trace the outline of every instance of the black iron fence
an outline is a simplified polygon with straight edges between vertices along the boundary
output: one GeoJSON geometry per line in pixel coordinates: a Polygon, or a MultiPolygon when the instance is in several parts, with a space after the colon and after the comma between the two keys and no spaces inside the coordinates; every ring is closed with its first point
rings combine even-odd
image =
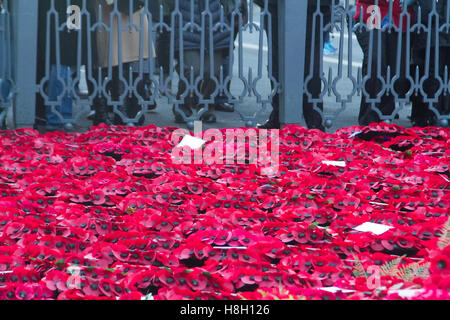
{"type": "Polygon", "coordinates": [[[4,8],[3,3],[0,3],[0,123],[4,123],[6,121],[7,111],[10,108],[12,99],[12,92],[14,91],[12,79],[12,63],[11,59],[12,55],[10,21],[10,16],[6,6],[4,8]]]}
{"type": "Polygon", "coordinates": [[[358,112],[357,121],[361,124],[382,121],[390,122],[407,109],[414,124],[447,126],[449,118],[450,14],[449,0],[410,1],[406,0],[343,1],[327,0],[145,0],[141,1],[101,0],[3,0],[0,15],[0,119],[3,124],[9,109],[14,127],[32,126],[41,118],[47,125],[70,126],[80,121],[105,122],[134,125],[153,120],[149,111],[162,101],[169,109],[159,111],[173,113],[175,121],[192,127],[195,120],[214,121],[214,108],[232,105],[245,126],[255,126],[261,114],[274,107],[273,121],[283,123],[305,123],[312,128],[330,128],[337,119],[347,112],[358,112]],[[338,50],[334,57],[324,56],[324,46],[330,33],[338,50]]]}

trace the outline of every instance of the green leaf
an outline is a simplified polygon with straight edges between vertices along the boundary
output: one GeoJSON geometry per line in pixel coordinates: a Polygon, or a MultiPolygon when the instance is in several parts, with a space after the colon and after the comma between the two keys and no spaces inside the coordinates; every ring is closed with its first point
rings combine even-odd
{"type": "Polygon", "coordinates": [[[449,218],[441,230],[441,235],[438,241],[438,246],[439,248],[444,249],[445,247],[450,245],[450,218],[449,218]]]}
{"type": "Polygon", "coordinates": [[[382,275],[386,275],[396,277],[399,269],[399,265],[406,255],[404,255],[402,256],[397,258],[393,260],[387,262],[381,266],[382,275]]]}
{"type": "Polygon", "coordinates": [[[358,257],[354,254],[353,253],[353,257],[355,261],[355,267],[354,265],[353,275],[356,277],[360,277],[365,276],[363,277],[367,278],[367,275],[363,266],[361,262],[358,257]]]}
{"type": "Polygon", "coordinates": [[[314,200],[316,198],[312,195],[307,195],[307,199],[312,200],[314,200]]]}
{"type": "Polygon", "coordinates": [[[64,260],[57,260],[55,263],[55,265],[63,265],[65,263],[64,260]]]}
{"type": "Polygon", "coordinates": [[[319,225],[319,223],[318,222],[315,222],[311,223],[308,227],[309,229],[313,229],[318,227],[319,225]]]}

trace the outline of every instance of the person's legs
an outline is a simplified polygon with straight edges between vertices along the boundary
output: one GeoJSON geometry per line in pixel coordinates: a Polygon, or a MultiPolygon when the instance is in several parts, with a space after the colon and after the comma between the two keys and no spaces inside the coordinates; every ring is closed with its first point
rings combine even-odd
{"type": "MultiPolygon", "coordinates": [[[[306,35],[305,54],[305,64],[304,79],[308,81],[305,84],[307,91],[312,95],[311,99],[319,99],[322,89],[321,73],[320,68],[322,61],[322,49],[320,38],[321,33],[320,20],[317,19],[315,26],[313,24],[313,14],[308,14],[306,35]],[[313,27],[315,28],[315,37],[313,40],[312,37],[313,27]],[[314,52],[312,52],[312,45],[314,40],[314,52]],[[312,63],[311,62],[311,55],[313,55],[312,63]],[[311,75],[312,79],[308,80],[311,75]],[[312,71],[310,67],[310,66],[312,66],[312,71]]],[[[310,102],[310,99],[306,93],[303,94],[303,113],[308,129],[317,129],[325,131],[322,122],[322,117],[320,113],[314,109],[314,103],[310,102]]],[[[323,103],[317,103],[316,107],[323,111],[323,103]]],[[[323,25],[327,25],[325,21],[323,25]]]]}
{"type": "MultiPolygon", "coordinates": [[[[450,70],[450,46],[445,46],[447,47],[440,47],[440,71],[439,73],[441,77],[441,79],[445,79],[444,77],[445,73],[445,69],[447,66],[447,70],[450,70]]],[[[450,114],[450,96],[448,93],[447,95],[441,94],[439,104],[439,109],[440,115],[446,115],[450,114]]],[[[438,123],[435,124],[438,125],[438,123]]]]}
{"type": "MultiPolygon", "coordinates": [[[[217,111],[230,112],[234,112],[234,106],[228,102],[228,96],[223,92],[216,96],[215,101],[215,108],[217,111]]],[[[228,50],[224,50],[222,60],[223,78],[225,82],[227,78],[230,74],[229,69],[232,61],[232,57],[229,55],[229,51],[228,50]]],[[[229,93],[230,91],[230,82],[227,83],[227,89],[229,93]]],[[[220,81],[220,74],[219,72],[219,77],[216,78],[220,81]]]]}
{"type": "MultiPolygon", "coordinates": [[[[278,28],[278,12],[277,5],[269,5],[269,10],[271,15],[272,35],[272,39],[271,43],[272,47],[272,57],[270,57],[271,61],[272,69],[272,75],[275,81],[279,83],[279,69],[278,28]]],[[[275,129],[280,128],[279,111],[279,95],[277,91],[272,99],[272,111],[267,122],[263,124],[258,125],[258,128],[271,129],[275,129]]],[[[264,29],[267,35],[269,35],[269,27],[268,20],[267,18],[264,24],[264,29]]],[[[274,84],[271,82],[272,90],[274,89],[274,84]]]]}
{"type": "MultiPolygon", "coordinates": [[[[215,102],[215,108],[217,111],[230,112],[234,112],[234,106],[228,102],[228,97],[225,93],[221,93],[216,97],[215,102]]],[[[222,59],[223,76],[224,80],[231,75],[230,70],[230,65],[231,67],[233,57],[230,55],[229,50],[223,50],[223,55],[222,59]]],[[[234,31],[234,35],[233,39],[235,41],[239,32],[239,25],[237,25],[234,31]]],[[[230,94],[231,82],[227,82],[227,89],[230,94]]]]}
{"type": "Polygon", "coordinates": [[[426,60],[426,49],[422,50],[423,63],[421,75],[421,82],[423,78],[424,80],[422,83],[423,89],[423,93],[419,91],[420,102],[419,106],[420,108],[416,111],[414,125],[417,126],[423,127],[436,125],[436,115],[430,107],[431,103],[431,106],[439,111],[441,99],[438,97],[435,99],[436,94],[439,89],[439,83],[435,76],[436,67],[439,73],[441,61],[439,61],[439,66],[438,63],[434,58],[436,47],[432,46],[430,50],[430,57],[428,75],[425,70],[426,60]]]}
{"type": "MultiPolygon", "coordinates": [[[[378,94],[383,90],[382,84],[380,78],[387,82],[386,75],[387,64],[391,63],[391,75],[395,70],[395,64],[387,61],[388,52],[395,52],[396,44],[397,40],[389,42],[393,47],[388,47],[388,43],[386,33],[379,30],[367,31],[363,29],[356,33],[358,41],[364,54],[362,73],[364,86],[367,92],[367,96],[363,91],[361,100],[361,104],[359,116],[359,121],[360,125],[366,126],[372,123],[381,121],[377,111],[372,110],[372,103],[367,101],[369,99],[377,99],[378,94]],[[373,32],[373,42],[371,47],[370,43],[370,33],[373,32]],[[378,60],[380,60],[380,70],[378,67],[378,60]],[[381,57],[378,55],[380,50],[381,57]],[[378,50],[379,45],[382,47],[378,50]],[[369,67],[370,61],[372,65],[369,67]],[[372,55],[370,60],[370,54],[372,55]]],[[[379,102],[374,104],[384,115],[391,114],[395,108],[395,102],[392,94],[383,94],[379,102]]]]}
{"type": "MultiPolygon", "coordinates": [[[[136,83],[136,87],[137,95],[132,100],[133,104],[132,109],[138,111],[134,112],[133,110],[134,117],[140,109],[138,95],[148,104],[144,107],[147,110],[154,110],[157,106],[156,101],[153,103],[149,103],[152,97],[151,89],[152,85],[151,73],[152,69],[151,66],[154,62],[150,59],[144,59],[142,62],[142,66],[140,61],[130,62],[133,74],[133,85],[140,75],[141,69],[142,68],[142,78],[136,83]]],[[[126,74],[128,75],[128,71],[126,74]]]]}
{"type": "MultiPolygon", "coordinates": [[[[49,84],[48,95],[50,101],[57,101],[59,95],[61,95],[64,89],[64,85],[58,79],[58,75],[57,68],[54,64],[51,68],[51,74],[49,84]]],[[[72,119],[72,97],[70,93],[66,93],[62,98],[60,105],[56,106],[56,111],[59,112],[64,119],[72,119]]],[[[54,113],[53,114],[52,109],[50,106],[46,106],[46,115],[47,123],[46,127],[49,129],[57,129],[62,127],[63,125],[60,118],[54,113]]],[[[67,66],[60,66],[60,71],[59,76],[64,83],[67,85],[69,81],[68,80],[72,75],[72,70],[67,66]]]]}
{"type": "MultiPolygon", "coordinates": [[[[127,115],[130,119],[134,119],[141,110],[144,114],[144,108],[139,104],[139,100],[137,96],[133,93],[131,97],[127,95],[124,102],[125,104],[125,108],[127,115]]],[[[150,89],[145,82],[146,74],[144,74],[144,79],[138,82],[136,89],[139,95],[145,100],[150,100],[150,89]]],[[[145,116],[146,115],[142,114],[137,121],[138,125],[141,126],[145,123],[145,116]]],[[[138,73],[132,73],[132,83],[129,83],[129,86],[133,86],[135,81],[139,75],[138,73]]]]}
{"type": "MultiPolygon", "coordinates": [[[[431,116],[431,112],[428,107],[428,104],[424,102],[424,97],[419,89],[418,95],[413,94],[411,98],[412,107],[411,116],[411,121],[413,126],[418,126],[420,127],[427,126],[428,120],[431,116]]],[[[413,53],[413,61],[411,70],[411,74],[414,78],[416,74],[417,67],[419,71],[419,80],[424,76],[425,62],[425,49],[414,49],[412,55],[413,53]]]]}
{"type": "MultiPolygon", "coordinates": [[[[362,74],[362,78],[367,77],[368,73],[369,47],[369,33],[363,28],[355,30],[355,34],[358,42],[360,46],[363,53],[362,74]]],[[[367,110],[368,106],[366,102],[366,95],[362,91],[361,98],[360,109],[358,119],[360,125],[362,125],[365,114],[367,110]]]]}
{"type": "MultiPolygon", "coordinates": [[[[404,69],[405,67],[405,48],[406,42],[399,46],[399,32],[384,32],[382,36],[382,75],[386,82],[391,82],[396,74],[397,66],[397,55],[399,50],[401,50],[400,73],[399,78],[395,83],[396,92],[403,96],[406,94],[405,73],[404,69]],[[390,79],[387,79],[387,67],[390,67],[390,79]]],[[[395,98],[392,93],[386,94],[382,95],[381,104],[377,104],[378,109],[381,111],[383,115],[392,115],[396,106],[395,98]]]]}
{"type": "MultiPolygon", "coordinates": [[[[156,51],[157,49],[157,62],[158,68],[163,68],[164,77],[165,79],[169,75],[170,67],[170,41],[171,33],[165,29],[162,33],[158,33],[157,46],[156,51]]],[[[170,21],[166,21],[169,25],[170,25],[170,21]]]]}
{"type": "MultiPolygon", "coordinates": [[[[180,110],[184,113],[186,117],[190,117],[192,114],[192,109],[196,107],[198,99],[195,95],[195,91],[192,95],[188,92],[184,92],[188,89],[187,88],[185,81],[189,83],[191,76],[191,67],[193,71],[194,81],[197,79],[200,73],[200,52],[196,50],[185,50],[183,56],[183,66],[178,62],[177,69],[177,73],[181,75],[185,78],[184,81],[180,78],[178,86],[177,99],[178,100],[182,99],[182,96],[185,95],[183,103],[179,105],[180,110]],[[180,69],[183,67],[183,70],[180,69]]],[[[182,115],[176,110],[174,105],[172,109],[174,114],[176,123],[183,123],[185,122],[182,115]]]]}
{"type": "MultiPolygon", "coordinates": [[[[411,87],[409,80],[406,77],[406,72],[410,67],[411,61],[406,59],[406,54],[408,50],[406,40],[406,35],[404,31],[401,35],[402,41],[401,48],[397,47],[395,52],[399,52],[396,50],[401,50],[400,54],[401,56],[401,63],[399,69],[399,74],[397,79],[392,79],[393,84],[393,88],[399,99],[405,99],[411,87]]],[[[389,54],[390,50],[390,45],[388,42],[387,47],[387,57],[390,57],[391,61],[390,63],[395,69],[391,68],[391,72],[392,78],[394,77],[396,72],[397,66],[397,54],[389,54]]],[[[398,42],[399,33],[392,33],[391,36],[391,42],[393,41],[398,42]]],[[[392,109],[391,114],[393,110],[392,109]]]]}
{"type": "MultiPolygon", "coordinates": [[[[119,66],[112,66],[112,75],[110,85],[107,89],[111,97],[111,100],[115,102],[119,102],[120,98],[124,91],[124,86],[122,82],[119,77],[119,66]]],[[[128,94],[124,99],[122,104],[118,106],[118,110],[126,117],[130,117],[127,110],[127,106],[128,94]]],[[[124,121],[119,115],[115,113],[114,116],[114,125],[124,125],[124,121]]],[[[127,66],[128,64],[125,63],[122,65],[123,75],[128,75],[127,66]]]]}
{"type": "MultiPolygon", "coordinates": [[[[205,70],[204,79],[201,90],[202,95],[206,99],[210,99],[215,90],[217,86],[214,80],[210,78],[210,64],[209,59],[210,59],[209,55],[205,55],[205,70]]],[[[220,79],[220,67],[223,66],[224,54],[223,50],[216,50],[213,56],[214,62],[213,69],[214,67],[213,74],[217,81],[221,80],[220,79]]],[[[215,105],[209,105],[209,110],[202,116],[202,120],[208,123],[216,122],[216,118],[214,114],[215,105]]]]}

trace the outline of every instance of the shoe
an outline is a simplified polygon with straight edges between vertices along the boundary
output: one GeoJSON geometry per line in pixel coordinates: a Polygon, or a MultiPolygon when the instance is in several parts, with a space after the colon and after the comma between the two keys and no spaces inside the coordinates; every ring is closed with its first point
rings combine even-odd
{"type": "Polygon", "coordinates": [[[94,120],[95,112],[95,110],[91,110],[87,117],[87,120],[92,121],[94,120]]]}
{"type": "MultiPolygon", "coordinates": [[[[200,120],[206,123],[216,123],[217,121],[216,117],[214,113],[215,109],[215,105],[211,105],[207,108],[209,109],[200,117],[200,120]]],[[[202,110],[201,109],[199,105],[197,105],[197,106],[198,111],[202,110]]]]}
{"type": "MultiPolygon", "coordinates": [[[[128,118],[133,119],[136,117],[136,116],[141,110],[142,109],[138,102],[137,98],[133,96],[134,97],[130,98],[127,97],[126,102],[126,110],[128,118]]],[[[146,115],[142,114],[137,121],[138,126],[142,126],[145,122],[145,116],[146,115]]]]}
{"type": "Polygon", "coordinates": [[[216,117],[212,111],[208,111],[200,117],[200,120],[206,123],[216,123],[217,121],[216,117]]]}
{"type": "Polygon", "coordinates": [[[214,105],[215,110],[218,111],[225,112],[229,112],[231,113],[235,111],[234,107],[235,106],[229,103],[225,102],[226,103],[219,103],[214,105]]]}
{"type": "MultiPolygon", "coordinates": [[[[124,125],[124,123],[121,117],[116,113],[114,113],[114,119],[113,121],[114,125],[124,125]]],[[[124,105],[121,105],[117,107],[118,111],[124,115],[124,116],[128,116],[127,115],[126,109],[124,105]]]]}
{"type": "Polygon", "coordinates": [[[325,55],[334,55],[337,51],[337,49],[333,46],[331,42],[326,42],[324,46],[323,53],[325,55]]]}
{"type": "Polygon", "coordinates": [[[106,98],[102,97],[103,98],[95,98],[94,100],[94,104],[95,114],[93,120],[93,124],[94,126],[98,126],[99,124],[103,123],[109,126],[113,125],[112,121],[110,120],[108,112],[108,108],[106,98]]]}
{"type": "MultiPolygon", "coordinates": [[[[131,98],[127,96],[124,101],[124,105],[118,107],[118,110],[123,114],[130,119],[134,119],[138,113],[141,109],[138,103],[138,101],[136,97],[131,97],[131,98]]],[[[114,119],[114,124],[117,125],[124,125],[122,118],[117,114],[115,114],[114,119]]],[[[137,126],[142,126],[144,124],[145,120],[145,116],[141,115],[137,122],[137,126]]]]}
{"type": "Polygon", "coordinates": [[[257,129],[281,129],[281,126],[278,115],[278,111],[274,111],[276,110],[272,111],[269,117],[268,121],[263,124],[257,124],[257,129]]]}
{"type": "Polygon", "coordinates": [[[281,128],[281,124],[280,123],[269,119],[268,121],[263,124],[257,124],[257,129],[266,129],[270,130],[273,129],[279,129],[281,128]]]}
{"type": "MultiPolygon", "coordinates": [[[[150,101],[152,96],[151,93],[151,81],[150,83],[149,79],[145,79],[144,82],[144,87],[142,91],[142,98],[146,101],[150,101]]],[[[150,111],[156,109],[157,106],[156,101],[155,103],[147,105],[147,110],[150,111]]]]}
{"type": "MultiPolygon", "coordinates": [[[[175,104],[172,108],[172,111],[175,117],[175,123],[179,123],[178,124],[182,123],[186,123],[186,122],[181,114],[175,109],[175,104]]],[[[191,117],[193,113],[191,109],[191,108],[184,104],[180,104],[182,105],[179,105],[179,109],[184,113],[186,118],[191,117]]]]}

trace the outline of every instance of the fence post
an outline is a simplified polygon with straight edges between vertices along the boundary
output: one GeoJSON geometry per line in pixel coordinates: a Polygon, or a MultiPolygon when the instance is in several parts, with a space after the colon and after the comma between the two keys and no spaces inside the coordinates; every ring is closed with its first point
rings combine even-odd
{"type": "Polygon", "coordinates": [[[16,90],[13,102],[14,118],[16,128],[33,127],[35,122],[36,70],[37,49],[38,5],[39,1],[21,0],[13,0],[11,3],[12,31],[13,41],[13,49],[14,55],[12,60],[13,64],[13,76],[16,86],[16,90]]]}
{"type": "Polygon", "coordinates": [[[290,0],[278,0],[279,26],[279,64],[280,72],[279,79],[281,87],[280,98],[280,121],[282,125],[287,124],[303,124],[303,94],[306,33],[307,9],[308,1],[290,0]]]}

